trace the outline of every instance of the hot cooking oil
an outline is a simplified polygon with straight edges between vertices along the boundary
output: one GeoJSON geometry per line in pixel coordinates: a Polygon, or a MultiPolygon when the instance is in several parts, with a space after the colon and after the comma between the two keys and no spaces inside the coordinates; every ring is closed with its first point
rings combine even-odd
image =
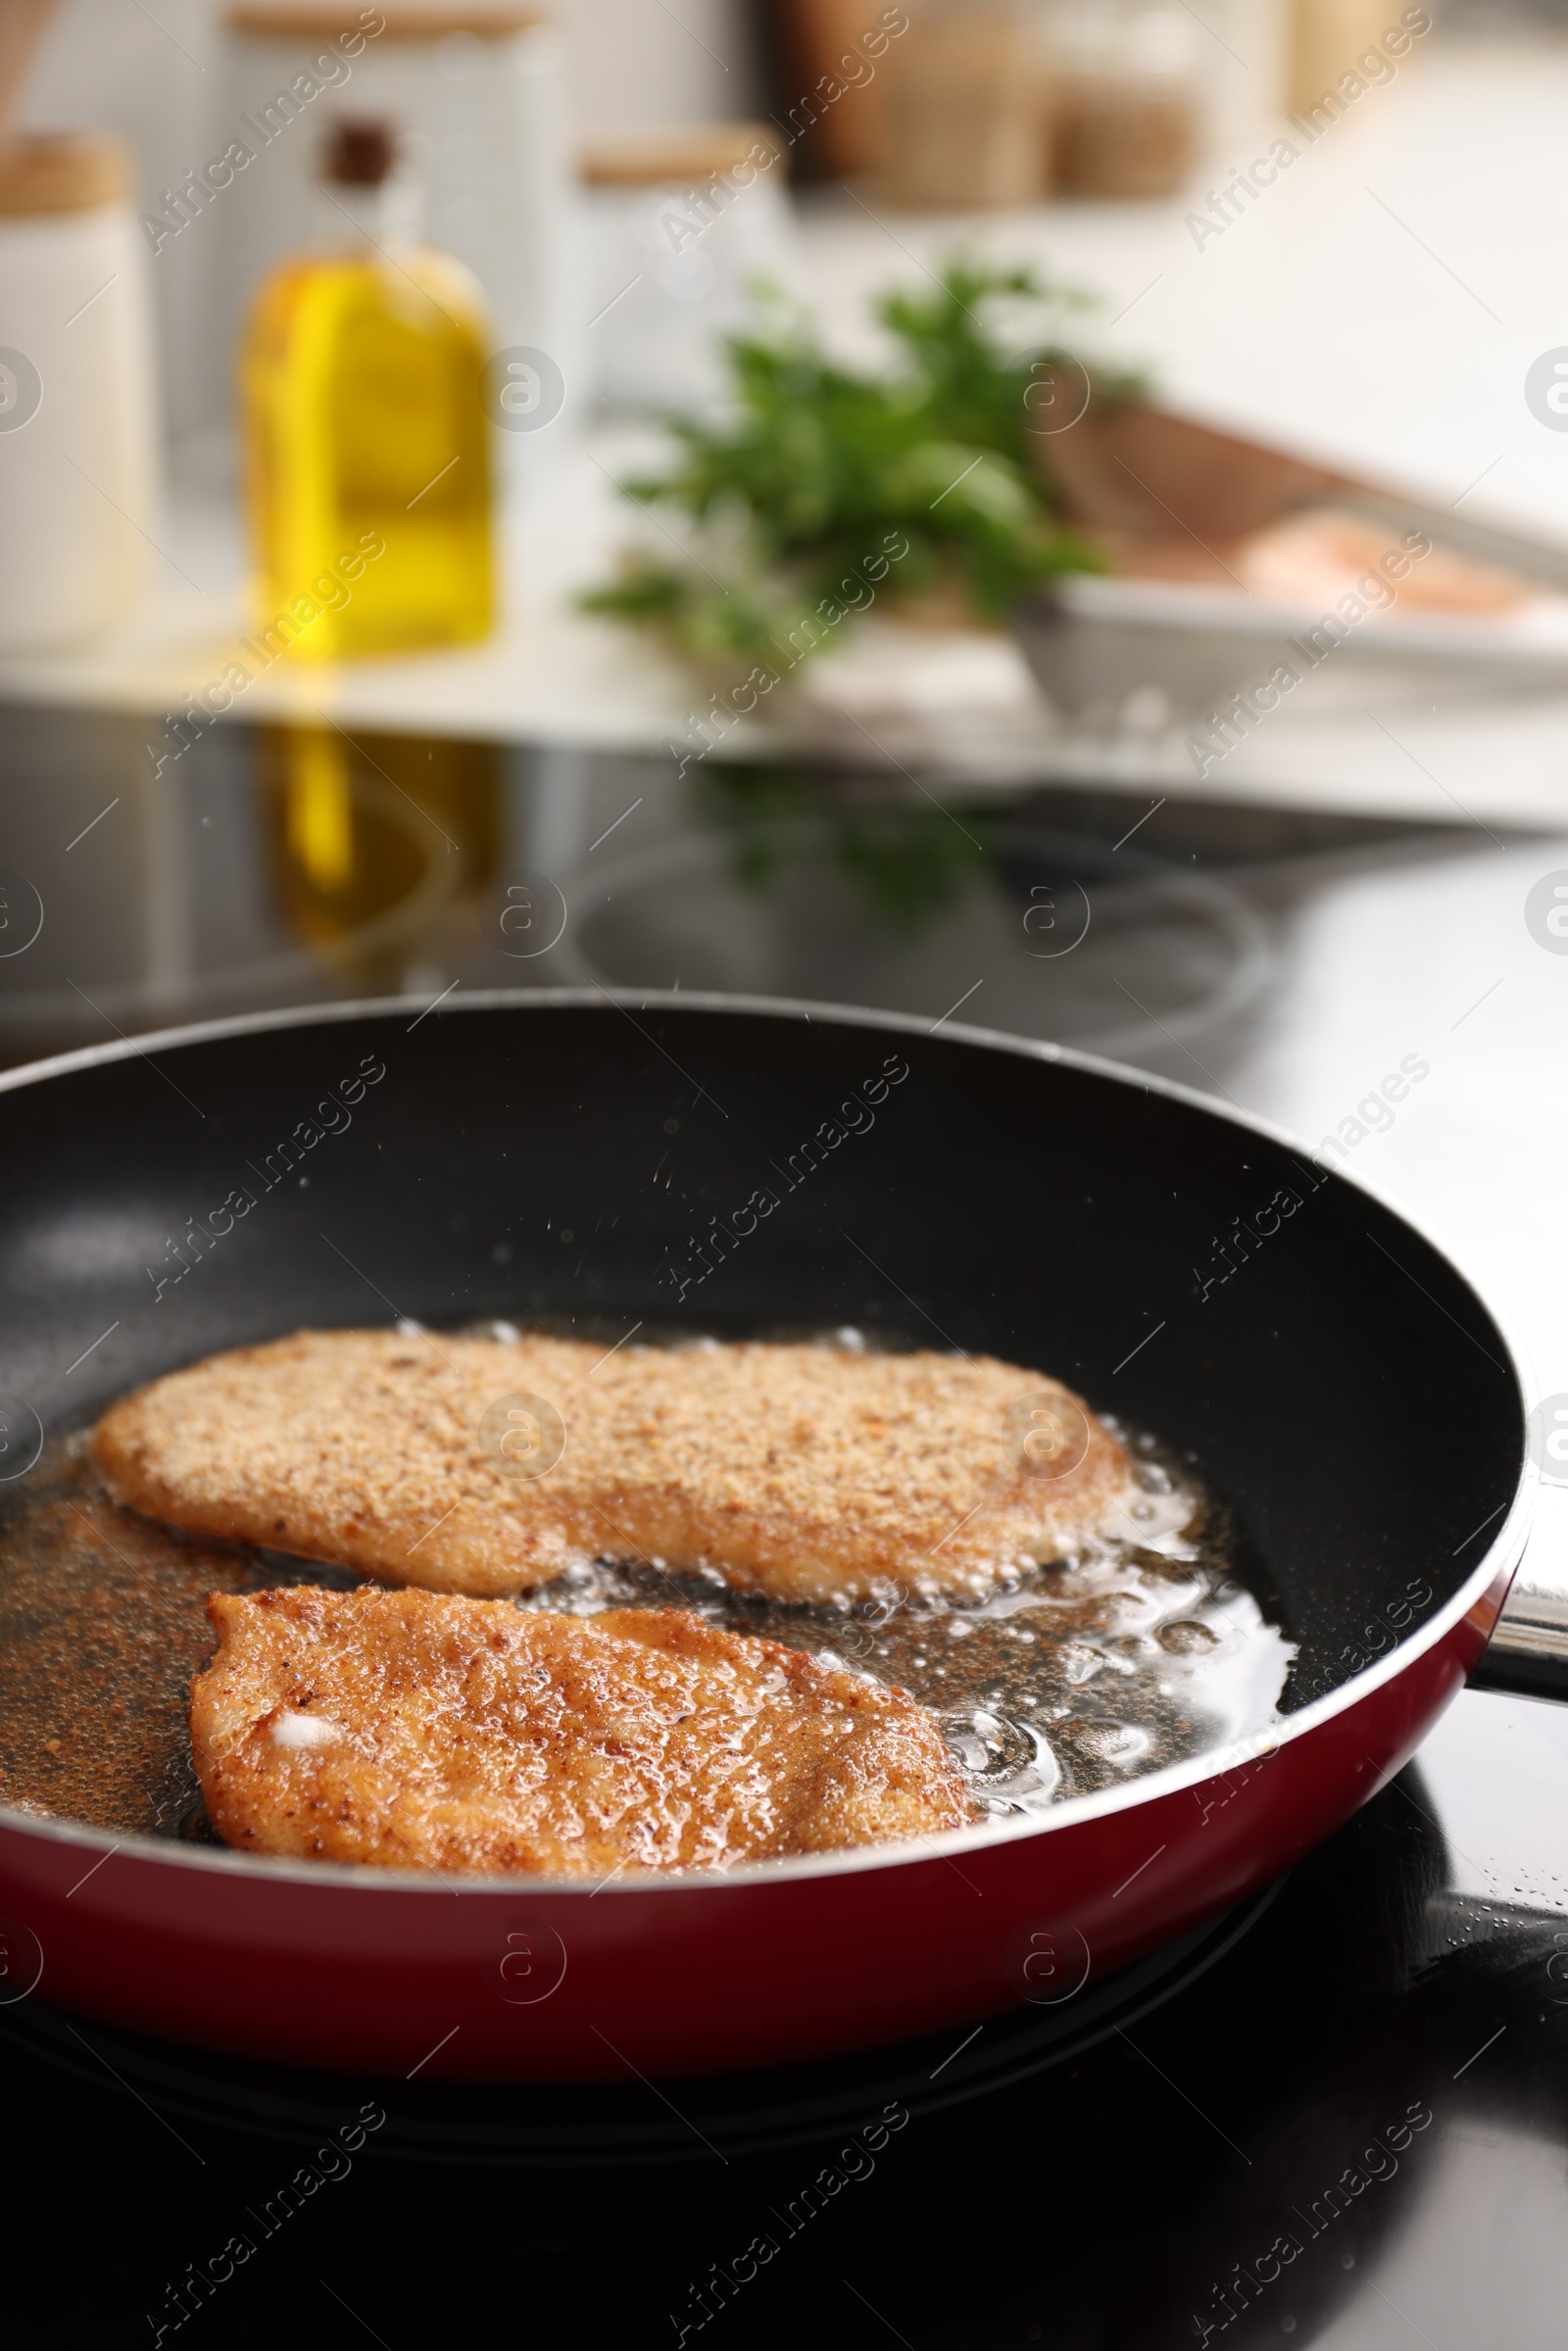
{"type": "Polygon", "coordinates": [[[241,362],[250,515],[256,565],[255,625],[270,660],[286,647],[308,659],[349,658],[473,641],[487,635],[494,615],[489,428],[480,402],[480,377],[489,342],[482,296],[466,268],[407,237],[407,190],[391,176],[396,147],[382,123],[340,122],[328,135],[320,196],[323,220],[334,224],[318,251],[285,260],[264,284],[252,312],[241,362]]]}

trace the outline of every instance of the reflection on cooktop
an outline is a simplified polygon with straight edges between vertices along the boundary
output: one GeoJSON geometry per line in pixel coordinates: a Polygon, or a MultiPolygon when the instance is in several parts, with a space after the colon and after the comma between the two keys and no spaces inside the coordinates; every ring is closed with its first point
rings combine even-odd
{"type": "Polygon", "coordinates": [[[398,987],[470,951],[479,904],[493,879],[498,852],[500,756],[486,745],[352,740],[333,726],[210,731],[180,763],[154,774],[139,729],[130,719],[25,710],[7,712],[0,753],[0,1057],[97,1044],[122,1031],[398,987]],[[37,907],[37,934],[21,946],[13,906],[37,907]]]}
{"type": "Polygon", "coordinates": [[[188,1019],[388,991],[430,1001],[449,988],[594,985],[782,994],[957,1019],[1101,1051],[1175,1076],[1221,1072],[1267,1018],[1288,970],[1293,903],[1346,858],[1441,854],[1450,835],[1424,829],[1094,790],[987,791],[906,774],[760,768],[348,732],[332,724],[214,728],[156,771],[133,720],[24,708],[0,731],[0,1059],[11,1061],[188,1019]]]}
{"type": "Polygon", "coordinates": [[[626,2082],[590,2094],[468,2090],[294,2076],[156,2047],[22,2000],[0,2011],[0,2067],[12,2129],[14,2238],[46,2257],[75,2249],[88,2215],[94,2255],[50,2269],[57,2339],[123,2339],[203,2322],[226,2342],[378,2340],[393,2351],[453,2332],[561,2311],[583,2341],[853,2346],[895,2340],[921,2351],[1045,2343],[1068,2351],[1176,2351],[1181,2344],[1318,2344],[1336,2351],[1457,2350],[1491,2336],[1514,2351],[1558,2351],[1568,2277],[1561,2200],[1568,2136],[1568,1902],[1537,1801],[1568,1766],[1568,1713],[1540,1701],[1465,1693],[1407,1771],[1260,1902],[1109,1985],[921,2045],[733,2083],[626,2082]]]}
{"type": "Polygon", "coordinates": [[[1118,1054],[1152,1042],[1162,1024],[1174,1038],[1205,1038],[1256,1005],[1272,975],[1271,941],[1255,913],[1219,879],[1164,864],[1128,843],[1118,855],[1110,846],[971,808],[950,824],[941,811],[898,807],[791,823],[732,817],[727,827],[621,857],[593,877],[594,891],[576,930],[576,949],[593,976],[619,986],[702,989],[857,1003],[918,1012],[958,1005],[965,1019],[1118,1054]]]}

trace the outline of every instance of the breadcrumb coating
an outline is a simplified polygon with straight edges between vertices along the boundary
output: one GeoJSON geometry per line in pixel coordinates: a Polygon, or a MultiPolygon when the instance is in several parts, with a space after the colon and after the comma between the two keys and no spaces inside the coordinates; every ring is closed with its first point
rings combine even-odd
{"type": "Polygon", "coordinates": [[[491,1595],[538,1586],[594,1557],[653,1558],[677,1571],[716,1570],[728,1584],[795,1602],[839,1602],[891,1593],[985,1592],[1008,1565],[1052,1560],[1078,1538],[1121,1520],[1133,1482],[1122,1444],[1073,1393],[1036,1371],[986,1358],[758,1343],[605,1349],[587,1343],[529,1335],[516,1344],[382,1331],[310,1332],[215,1356],[161,1379],[113,1406],[95,1430],[94,1455],[118,1500],[195,1533],[237,1539],[433,1590],[491,1595]]]}
{"type": "Polygon", "coordinates": [[[422,1592],[296,1587],[249,1596],[213,1594],[208,1608],[220,1641],[214,1663],[191,1682],[191,1744],[210,1818],[227,1844],[245,1851],[409,1868],[601,1879],[613,1871],[723,1869],[738,1861],[820,1851],[961,1827],[974,1816],[960,1774],[933,1717],[906,1694],[774,1642],[717,1631],[689,1610],[621,1610],[585,1618],[422,1592]]]}

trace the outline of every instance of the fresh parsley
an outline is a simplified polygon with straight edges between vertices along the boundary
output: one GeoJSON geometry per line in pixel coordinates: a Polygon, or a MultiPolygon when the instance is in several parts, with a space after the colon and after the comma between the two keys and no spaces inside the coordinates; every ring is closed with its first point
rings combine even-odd
{"type": "Polygon", "coordinates": [[[898,363],[885,373],[861,373],[828,357],[813,331],[774,301],[754,331],[727,342],[731,403],[722,422],[667,419],[677,447],[669,471],[621,485],[637,505],[673,510],[684,521],[689,558],[672,561],[641,550],[624,558],[619,579],[583,597],[587,610],[657,628],[707,668],[751,661],[779,674],[877,598],[956,620],[1002,622],[1024,595],[1061,573],[1102,568],[1095,545],[1062,522],[1048,469],[1050,434],[1040,428],[1073,384],[1102,407],[1139,394],[1135,376],[1084,366],[1065,342],[1066,314],[1089,307],[1087,297],[1050,285],[1029,269],[997,269],[959,259],[949,264],[930,292],[894,291],[876,302],[875,316],[894,340],[898,363]],[[1019,349],[1019,314],[1036,328],[1019,349]]]}

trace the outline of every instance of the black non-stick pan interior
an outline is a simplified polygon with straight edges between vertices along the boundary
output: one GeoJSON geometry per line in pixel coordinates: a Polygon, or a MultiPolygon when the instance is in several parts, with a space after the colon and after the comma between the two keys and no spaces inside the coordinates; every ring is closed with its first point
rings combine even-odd
{"type": "Polygon", "coordinates": [[[546,1318],[615,1336],[635,1324],[735,1335],[851,1324],[906,1344],[986,1351],[1040,1367],[1190,1453],[1233,1507],[1301,1652],[1285,1704],[1318,1696],[1429,1614],[1475,1568],[1515,1491],[1523,1439],[1522,1400],[1505,1343],[1469,1287],[1434,1247],[1357,1189],[1251,1128],[1129,1077],[901,1024],[660,999],[540,1001],[382,1007],[126,1052],[0,1092],[0,1373],[16,1462],[34,1420],[54,1439],[140,1381],[212,1350],[309,1326],[546,1318]]]}

